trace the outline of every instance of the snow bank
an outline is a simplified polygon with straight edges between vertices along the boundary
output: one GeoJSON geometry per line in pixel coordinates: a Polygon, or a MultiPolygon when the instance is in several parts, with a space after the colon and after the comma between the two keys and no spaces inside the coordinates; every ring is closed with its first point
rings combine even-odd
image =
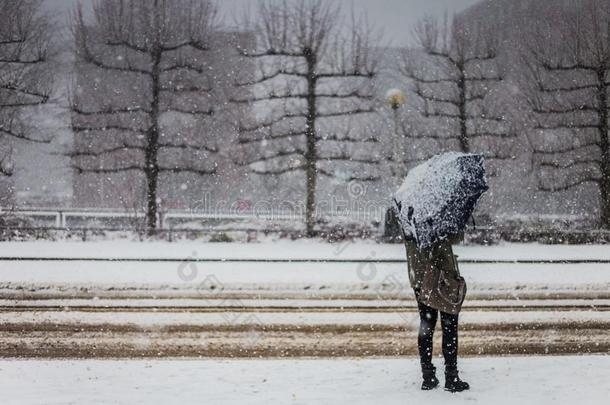
{"type": "MultiPolygon", "coordinates": [[[[69,288],[100,290],[110,288],[151,289],[179,294],[204,289],[211,285],[227,290],[288,292],[293,291],[335,294],[342,293],[358,293],[411,295],[407,277],[404,247],[400,245],[388,245],[365,242],[334,244],[304,241],[249,244],[229,243],[217,243],[55,242],[0,243],[0,288],[11,291],[34,289],[43,293],[48,288],[75,292],[69,288]],[[113,261],[88,261],[2,260],[3,257],[56,258],[96,258],[153,259],[148,262],[113,261]],[[230,262],[236,260],[349,260],[345,262],[230,262]],[[215,259],[221,261],[213,262],[186,263],[196,259],[215,259]],[[154,261],[154,259],[165,259],[170,261],[154,261]]],[[[467,281],[471,292],[508,291],[609,291],[610,284],[610,247],[601,245],[579,246],[549,246],[534,244],[507,244],[492,247],[470,246],[458,246],[455,250],[460,257],[460,271],[467,281]],[[531,263],[532,260],[576,260],[572,263],[531,263]],[[594,261],[587,263],[577,263],[581,260],[594,261]],[[502,263],[487,263],[498,260],[502,263]]]]}
{"type": "MultiPolygon", "coordinates": [[[[388,290],[411,292],[405,263],[379,263],[375,264],[341,263],[236,263],[227,262],[207,263],[193,263],[187,266],[172,262],[153,262],[149,263],[131,262],[4,262],[0,261],[0,283],[11,283],[12,287],[32,285],[40,286],[68,285],[110,287],[134,286],[180,289],[195,289],[208,288],[212,284],[217,288],[228,290],[277,290],[292,291],[305,289],[316,290],[324,286],[324,290],[347,291],[362,291],[365,285],[374,290],[385,283],[388,290]]],[[[553,288],[551,289],[567,288],[586,290],[595,287],[602,290],[610,288],[610,264],[588,264],[464,264],[460,265],[461,274],[466,278],[470,291],[497,288],[519,290],[553,288]]]]}

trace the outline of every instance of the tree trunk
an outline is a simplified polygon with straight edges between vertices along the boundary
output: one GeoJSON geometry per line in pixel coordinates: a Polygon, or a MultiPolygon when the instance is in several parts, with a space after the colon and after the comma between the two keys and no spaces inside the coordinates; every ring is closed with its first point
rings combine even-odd
{"type": "Polygon", "coordinates": [[[308,68],[307,78],[308,92],[307,100],[306,147],[306,208],[305,217],[307,237],[311,237],[315,236],[314,230],[316,219],[316,197],[317,175],[316,123],[316,87],[317,81],[315,69],[316,65],[316,58],[312,51],[305,52],[308,68]]]}
{"type": "Polygon", "coordinates": [[[600,167],[601,175],[599,184],[600,194],[600,218],[601,226],[605,228],[610,228],[610,141],[608,131],[609,127],[608,122],[608,87],[606,84],[607,69],[601,69],[597,72],[599,85],[598,92],[599,120],[599,127],[601,155],[600,167]]]}
{"type": "Polygon", "coordinates": [[[158,185],[159,169],[158,160],[159,140],[160,90],[161,92],[160,73],[162,54],[162,50],[158,48],[152,51],[151,87],[152,99],[150,116],[151,124],[148,134],[145,155],[146,196],[147,210],[146,214],[147,232],[148,236],[154,236],[157,228],[158,204],[158,185]]]}

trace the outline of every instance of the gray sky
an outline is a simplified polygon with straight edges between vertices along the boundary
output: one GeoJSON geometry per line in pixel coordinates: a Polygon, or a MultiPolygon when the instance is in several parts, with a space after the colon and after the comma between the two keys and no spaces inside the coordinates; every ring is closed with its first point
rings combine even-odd
{"type": "MultiPolygon", "coordinates": [[[[370,22],[376,26],[384,29],[385,39],[395,45],[407,44],[411,39],[411,30],[413,25],[418,19],[427,14],[442,15],[446,10],[452,13],[463,9],[478,2],[480,0],[333,0],[345,4],[346,10],[353,3],[357,10],[364,10],[367,14],[370,22]]],[[[255,0],[218,0],[222,14],[229,17],[244,8],[250,3],[254,4],[255,0]]],[[[45,0],[46,6],[60,14],[70,10],[77,0],[45,0]]],[[[89,4],[93,0],[81,0],[85,4],[89,4]]],[[[61,19],[65,21],[65,16],[61,19]]]]}

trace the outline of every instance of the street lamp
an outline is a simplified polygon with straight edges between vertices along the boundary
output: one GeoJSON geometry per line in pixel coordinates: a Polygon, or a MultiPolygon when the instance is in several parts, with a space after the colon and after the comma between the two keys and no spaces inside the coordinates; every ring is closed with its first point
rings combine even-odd
{"type": "Polygon", "coordinates": [[[405,96],[403,91],[399,89],[394,88],[386,91],[386,102],[393,112],[394,124],[394,133],[392,139],[392,176],[396,186],[399,187],[404,175],[403,168],[403,158],[402,154],[403,148],[399,128],[399,110],[405,103],[405,96]]]}
{"type": "MultiPolygon", "coordinates": [[[[403,149],[399,128],[399,110],[405,103],[405,95],[403,91],[399,89],[393,88],[386,91],[386,103],[393,110],[394,128],[394,132],[392,138],[392,162],[391,169],[393,186],[394,190],[400,187],[402,181],[405,174],[403,168],[403,157],[402,153],[403,149]]],[[[384,237],[390,240],[399,240],[401,235],[400,228],[396,214],[393,208],[389,208],[386,212],[384,223],[384,237]]]]}

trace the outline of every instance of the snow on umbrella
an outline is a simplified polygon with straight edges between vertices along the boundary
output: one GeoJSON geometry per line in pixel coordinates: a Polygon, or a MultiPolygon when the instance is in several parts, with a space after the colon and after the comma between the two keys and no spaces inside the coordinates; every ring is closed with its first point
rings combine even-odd
{"type": "Polygon", "coordinates": [[[394,196],[394,201],[399,221],[406,236],[414,239],[420,248],[427,248],[450,235],[459,234],[464,228],[482,194],[488,189],[484,166],[484,158],[480,155],[451,152],[435,156],[426,162],[410,170],[404,182],[394,196]]]}

